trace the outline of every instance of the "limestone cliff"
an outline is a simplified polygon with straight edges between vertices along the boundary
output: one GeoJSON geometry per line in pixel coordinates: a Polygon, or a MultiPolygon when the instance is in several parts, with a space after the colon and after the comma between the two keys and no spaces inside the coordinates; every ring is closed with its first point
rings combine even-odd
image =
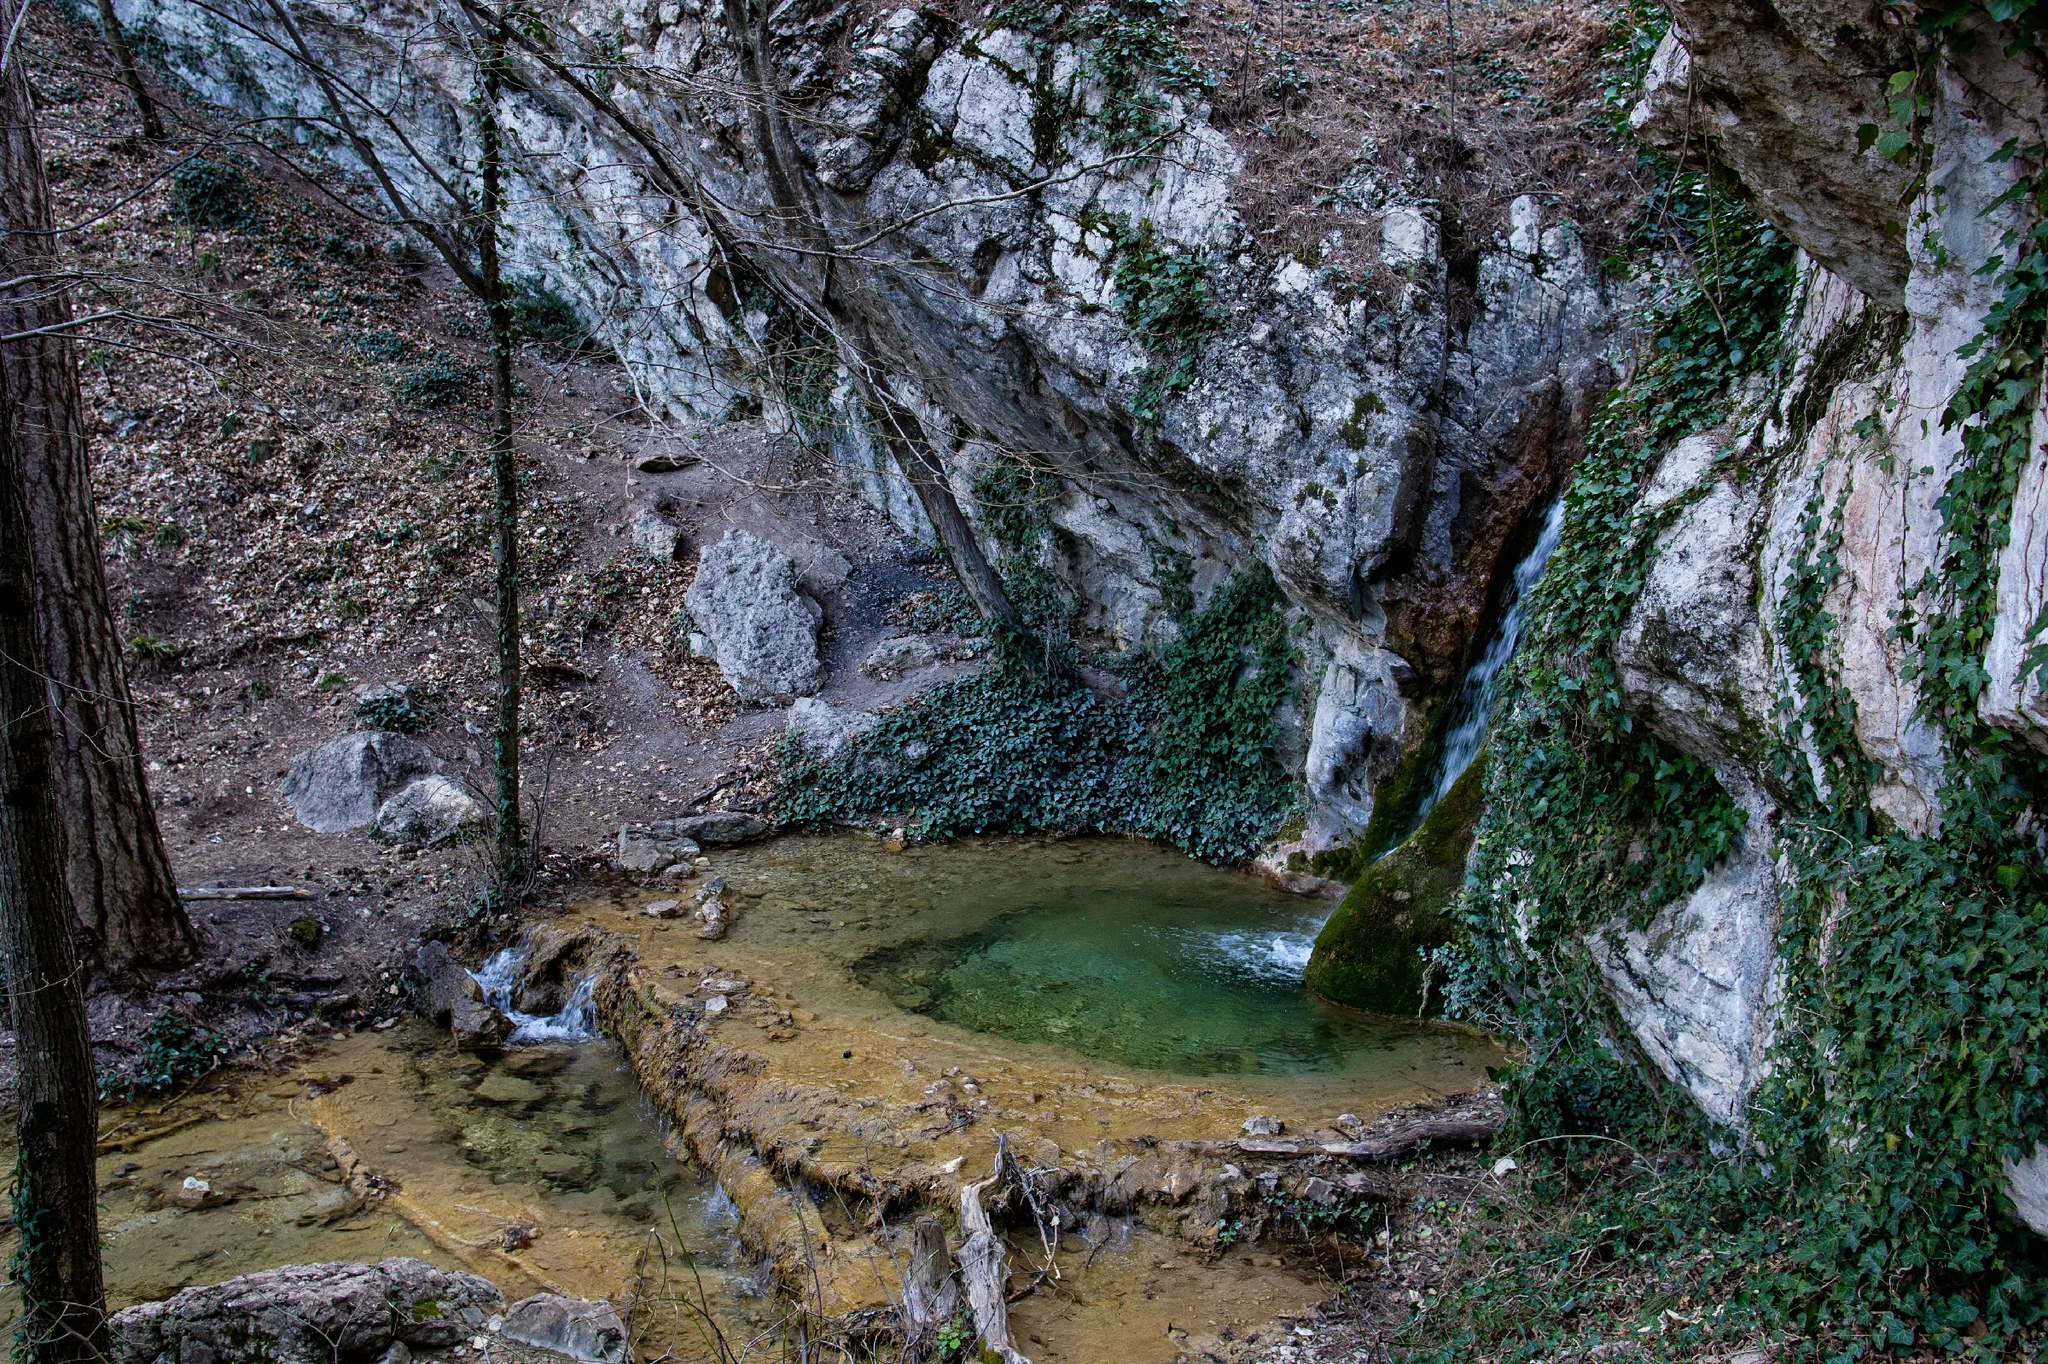
{"type": "MultiPolygon", "coordinates": [[[[1311,795],[1310,850],[1346,843],[1368,820],[1375,784],[1422,740],[1424,700],[1454,686],[1521,535],[1568,475],[1590,407],[1607,384],[1616,309],[1575,229],[1531,196],[1487,206],[1506,220],[1453,288],[1437,208],[1414,165],[1365,141],[1332,201],[1333,229],[1287,256],[1256,248],[1234,203],[1246,163],[1193,82],[1158,60],[1135,74],[1110,62],[1097,38],[1007,11],[957,21],[930,9],[881,10],[830,0],[779,6],[640,0],[622,7],[573,3],[523,21],[502,107],[522,188],[514,195],[512,265],[574,300],[625,363],[650,414],[683,430],[755,413],[823,443],[879,510],[915,532],[923,518],[855,393],[868,378],[921,417],[972,517],[978,474],[1003,459],[1055,474],[1051,542],[1033,548],[1080,599],[1086,647],[1130,648],[1173,628],[1160,604],[1164,574],[1190,568],[1197,597],[1251,561],[1268,563],[1303,628],[1299,718],[1282,741],[1311,795]]],[[[317,56],[388,119],[362,119],[395,166],[465,184],[473,166],[474,17],[455,3],[320,1],[291,9],[317,56]]],[[[317,121],[325,96],[287,53],[275,13],[250,0],[121,0],[123,19],[159,40],[173,68],[206,96],[262,115],[312,118],[303,135],[348,159],[317,121]]]]}
{"type": "MultiPolygon", "coordinates": [[[[2031,322],[2038,166],[2048,107],[2037,51],[1980,16],[1957,39],[1916,34],[1877,6],[1679,0],[1632,121],[1641,135],[1695,166],[1707,161],[1800,249],[1790,303],[1768,363],[1751,367],[1710,419],[1651,452],[1615,516],[1591,530],[1592,492],[1569,502],[1563,558],[1584,554],[1588,534],[1643,546],[1616,585],[1622,610],[1614,630],[1553,615],[1534,664],[1552,681],[1590,677],[1588,640],[1607,653],[1617,694],[1565,709],[1612,719],[1614,741],[1587,771],[1670,784],[1655,816],[1617,830],[1580,801],[1543,827],[1501,808],[1482,826],[1474,910],[1495,916],[1479,932],[1521,987],[1523,1017],[1591,1021],[1603,1047],[1647,1061],[1707,1116],[1872,1197],[1955,1200],[1928,1253],[1964,1264],[2016,1213],[2043,1232],[2040,1080],[1998,1030],[2038,1026],[2033,950],[2042,903],[2036,807],[2047,713],[2032,662],[2048,593],[2048,552],[2037,507],[2047,478],[2039,325],[2031,322]],[[1663,853],[1702,856],[1686,895],[1593,920],[1563,885],[1648,885],[1663,853]],[[1732,841],[1706,837],[1724,817],[1742,826],[1732,841]],[[1712,778],[1683,795],[1691,762],[1712,778]]],[[[1530,690],[1495,738],[1527,760],[1562,713],[1530,690]]],[[[1540,773],[1495,774],[1496,796],[1540,773]]]]}

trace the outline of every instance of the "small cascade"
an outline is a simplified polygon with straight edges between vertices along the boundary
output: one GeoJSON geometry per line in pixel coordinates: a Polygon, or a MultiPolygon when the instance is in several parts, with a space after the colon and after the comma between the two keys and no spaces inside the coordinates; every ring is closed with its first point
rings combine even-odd
{"type": "Polygon", "coordinates": [[[1515,651],[1525,623],[1527,596],[1542,576],[1560,537],[1564,506],[1561,496],[1551,504],[1535,545],[1514,570],[1498,627],[1480,658],[1469,671],[1453,702],[1434,781],[1419,811],[1418,818],[1441,801],[1479,753],[1498,698],[1499,676],[1515,651]]]}
{"type": "Polygon", "coordinates": [[[542,1016],[523,1013],[512,1004],[528,956],[523,946],[513,946],[496,953],[471,975],[481,988],[486,1002],[510,1019],[515,1027],[506,1040],[508,1045],[535,1045],[554,1042],[583,1042],[598,1035],[594,1003],[595,974],[586,976],[575,984],[562,1009],[553,1015],[542,1016]]]}

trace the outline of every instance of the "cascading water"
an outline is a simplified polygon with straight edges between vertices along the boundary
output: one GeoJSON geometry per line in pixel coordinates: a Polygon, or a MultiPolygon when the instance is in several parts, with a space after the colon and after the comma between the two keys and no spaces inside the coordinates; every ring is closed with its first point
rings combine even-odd
{"type": "Polygon", "coordinates": [[[506,1040],[508,1045],[533,1045],[551,1042],[583,1042],[597,1036],[594,1002],[595,975],[586,976],[575,984],[561,1011],[544,1016],[523,1013],[512,1004],[527,954],[523,945],[504,948],[471,974],[481,988],[486,1002],[510,1019],[515,1027],[506,1040]]]}
{"type": "Polygon", "coordinates": [[[1435,778],[1418,814],[1425,814],[1447,794],[1474,759],[1483,743],[1498,696],[1500,674],[1515,652],[1526,618],[1526,596],[1541,578],[1560,537],[1564,505],[1561,497],[1551,504],[1535,545],[1514,569],[1499,626],[1479,659],[1469,671],[1454,699],[1435,778]]]}

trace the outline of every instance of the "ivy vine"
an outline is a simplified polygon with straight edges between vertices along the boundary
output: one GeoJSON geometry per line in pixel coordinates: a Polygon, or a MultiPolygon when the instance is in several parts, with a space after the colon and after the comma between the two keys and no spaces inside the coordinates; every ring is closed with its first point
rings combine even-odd
{"type": "MultiPolygon", "coordinates": [[[[1999,296],[1961,355],[1968,372],[1940,416],[1960,445],[1940,492],[1938,550],[1893,623],[1923,715],[1945,739],[1944,777],[1930,828],[1899,828],[1872,804],[1879,771],[1860,745],[1830,600],[1839,585],[1847,489],[1815,478],[1771,612],[1770,634],[1790,684],[1762,748],[1775,821],[1783,998],[1742,1151],[1703,1164],[1661,1208],[1671,1224],[1624,1232],[1646,1257],[1707,1245],[1715,1266],[1694,1271],[1733,1308],[1716,1330],[1769,1329],[1839,1360],[1927,1345],[1994,1358],[2048,1314],[2041,1250],[2006,1202],[2004,1169],[2048,1137],[2048,858],[2037,825],[2048,781],[2042,756],[1979,714],[2015,491],[2028,459],[2048,333],[2048,147],[2009,144],[1998,157],[2018,163],[2014,189],[1993,208],[2020,203],[2024,220],[1985,269],[1999,296]]],[[[1750,212],[1717,199],[1707,181],[1673,175],[1670,205],[1694,268],[1651,320],[1652,354],[1602,413],[1567,504],[1566,535],[1537,594],[1489,769],[1489,805],[1460,914],[1467,935],[1454,954],[1456,1007],[1515,1033],[1528,1051],[1508,1080],[1517,1119],[1527,1133],[1611,1133],[1699,1142],[1696,1122],[1631,1051],[1586,958],[1583,944],[1683,892],[1744,833],[1743,820],[1706,772],[1643,736],[1623,703],[1610,655],[1674,503],[1648,514],[1638,505],[1644,477],[1670,444],[1723,422],[1740,381],[1771,368],[1793,319],[1789,248],[1750,212]]],[[[1929,71],[1994,30],[2014,53],[2035,48],[2034,10],[1975,0],[1926,13],[1917,65],[1886,84],[1886,126],[1866,125],[1862,146],[1910,168],[1927,227],[1942,207],[1926,187],[1929,71]]],[[[1876,416],[1856,428],[1859,439],[1882,438],[1876,416]]],[[[1468,1297],[1468,1321],[1491,1311],[1468,1297]]]]}
{"type": "Polygon", "coordinates": [[[782,750],[783,776],[776,812],[784,822],[811,827],[882,812],[905,816],[923,838],[1010,831],[1104,832],[1157,838],[1216,862],[1250,857],[1294,809],[1296,786],[1274,752],[1279,715],[1292,684],[1296,655],[1288,636],[1284,600],[1266,568],[1257,566],[1237,574],[1179,621],[1179,637],[1156,652],[1135,651],[1113,662],[1127,694],[1102,697],[1063,671],[1038,680],[1019,669],[1001,668],[933,688],[894,711],[832,758],[820,758],[790,740],[782,750]]]}

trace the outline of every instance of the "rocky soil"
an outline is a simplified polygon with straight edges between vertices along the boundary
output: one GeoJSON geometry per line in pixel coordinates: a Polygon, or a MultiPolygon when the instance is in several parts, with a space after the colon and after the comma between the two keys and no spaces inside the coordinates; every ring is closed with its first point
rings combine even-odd
{"type": "MultiPolygon", "coordinates": [[[[146,997],[99,994],[91,1006],[104,1065],[126,1072],[149,1021],[165,1007],[199,1013],[232,1041],[260,1032],[363,1025],[400,1008],[398,973],[425,935],[470,925],[484,869],[472,850],[309,830],[282,796],[295,756],[381,722],[358,714],[366,692],[401,687],[425,726],[416,736],[456,785],[479,795],[487,786],[490,617],[479,314],[453,281],[371,221],[351,187],[293,157],[264,154],[245,171],[225,222],[194,227],[179,210],[179,172],[236,139],[219,112],[165,90],[174,137],[156,149],[132,135],[132,112],[91,29],[47,11],[31,12],[29,49],[58,209],[84,278],[78,310],[105,313],[80,346],[114,611],[127,642],[152,790],[181,886],[289,885],[311,893],[305,900],[194,902],[208,957],[146,997]]],[[[529,806],[543,848],[537,890],[543,898],[608,871],[620,823],[758,802],[766,747],[785,716],[745,705],[711,660],[691,654],[686,600],[699,551],[735,529],[763,537],[792,555],[807,599],[822,604],[827,701],[871,708],[974,665],[935,656],[877,676],[858,664],[941,586],[925,550],[865,510],[803,447],[746,421],[682,440],[647,423],[619,366],[599,349],[535,340],[520,355],[519,448],[524,485],[529,806]]]]}

